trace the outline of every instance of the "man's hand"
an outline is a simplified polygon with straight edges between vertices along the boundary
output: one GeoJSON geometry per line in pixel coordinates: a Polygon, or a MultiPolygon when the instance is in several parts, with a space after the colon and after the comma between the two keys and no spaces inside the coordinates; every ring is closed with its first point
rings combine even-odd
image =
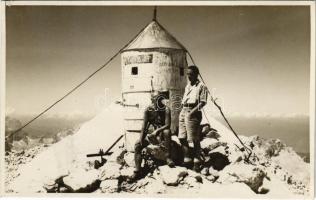
{"type": "Polygon", "coordinates": [[[152,133],[147,135],[148,139],[152,145],[153,143],[154,145],[158,143],[157,136],[155,133],[152,133]]]}
{"type": "Polygon", "coordinates": [[[187,117],[190,118],[194,115],[195,111],[193,110],[192,110],[188,113],[187,117]]]}
{"type": "Polygon", "coordinates": [[[156,130],[154,131],[149,135],[153,135],[156,136],[160,133],[158,132],[160,131],[156,130]]]}
{"type": "Polygon", "coordinates": [[[141,139],[140,142],[139,142],[142,147],[143,147],[143,142],[145,141],[141,139]]]}

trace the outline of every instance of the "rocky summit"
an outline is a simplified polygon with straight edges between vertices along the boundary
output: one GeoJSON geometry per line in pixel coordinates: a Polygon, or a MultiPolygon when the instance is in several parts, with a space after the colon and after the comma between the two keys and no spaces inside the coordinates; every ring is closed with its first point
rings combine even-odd
{"type": "MultiPolygon", "coordinates": [[[[112,150],[112,155],[102,157],[86,158],[87,153],[96,153],[100,147],[109,147],[123,131],[115,125],[123,119],[120,114],[114,115],[111,110],[106,109],[93,119],[83,125],[77,132],[50,146],[44,147],[39,152],[35,150],[29,156],[25,153],[7,155],[7,176],[6,191],[11,193],[30,194],[39,192],[44,193],[71,193],[75,192],[113,194],[130,194],[158,196],[195,197],[234,197],[241,198],[246,197],[263,198],[267,197],[272,198],[304,198],[311,197],[310,186],[310,164],[305,162],[293,149],[277,139],[264,139],[257,136],[248,137],[240,136],[245,147],[235,138],[232,132],[213,118],[208,114],[209,125],[203,126],[202,133],[203,140],[201,142],[203,160],[199,172],[194,171],[178,164],[172,169],[164,163],[165,156],[164,149],[153,145],[148,146],[143,152],[145,159],[142,164],[144,173],[142,177],[135,181],[128,181],[134,170],[134,153],[125,151],[123,139],[112,150]],[[8,167],[14,158],[14,163],[21,161],[15,169],[8,167]],[[31,157],[26,163],[22,160],[31,157]]],[[[172,137],[173,158],[181,157],[177,136],[172,137]]]]}

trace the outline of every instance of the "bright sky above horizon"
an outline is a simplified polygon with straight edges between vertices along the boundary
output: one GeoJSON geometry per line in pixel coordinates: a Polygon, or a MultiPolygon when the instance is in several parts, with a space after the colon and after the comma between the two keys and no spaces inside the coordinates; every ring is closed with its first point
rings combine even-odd
{"type": "MultiPolygon", "coordinates": [[[[159,6],[158,11],[158,21],[190,51],[208,86],[220,100],[226,112],[230,114],[241,115],[305,115],[309,114],[310,48],[310,22],[309,7],[259,6],[224,6],[187,7],[181,6],[171,7],[159,6]]],[[[99,67],[140,31],[145,25],[151,21],[153,11],[153,7],[93,7],[43,7],[39,6],[33,7],[15,6],[7,8],[6,19],[7,56],[6,77],[6,107],[8,112],[19,114],[29,114],[38,113],[62,96],[99,67]]],[[[93,114],[99,111],[105,100],[105,88],[108,88],[106,104],[119,99],[121,87],[120,57],[117,57],[108,67],[100,72],[85,85],[51,110],[48,114],[65,113],[74,113],[93,114]]]]}

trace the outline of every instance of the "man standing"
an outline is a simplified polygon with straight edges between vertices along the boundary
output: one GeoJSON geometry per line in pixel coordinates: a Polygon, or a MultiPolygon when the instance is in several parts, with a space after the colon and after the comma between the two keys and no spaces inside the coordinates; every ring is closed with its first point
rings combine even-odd
{"type": "Polygon", "coordinates": [[[166,161],[169,166],[172,167],[175,165],[170,157],[171,153],[171,132],[170,128],[171,122],[171,112],[169,107],[162,102],[166,98],[162,93],[158,92],[152,96],[152,104],[145,109],[144,113],[144,117],[140,139],[135,145],[135,171],[130,181],[138,180],[142,174],[141,173],[142,154],[142,150],[151,143],[153,144],[162,143],[166,149],[167,155],[166,154],[167,159],[166,161]],[[151,125],[154,130],[152,133],[149,133],[149,128],[151,125]]]}
{"type": "Polygon", "coordinates": [[[188,166],[192,163],[192,159],[189,154],[189,143],[193,143],[194,170],[199,171],[201,161],[200,156],[200,125],[202,118],[201,108],[206,105],[207,101],[207,88],[198,78],[199,73],[199,69],[195,66],[188,66],[187,76],[189,81],[185,89],[184,95],[182,101],[182,109],[179,116],[179,134],[178,136],[181,143],[184,155],[184,165],[188,166]]]}

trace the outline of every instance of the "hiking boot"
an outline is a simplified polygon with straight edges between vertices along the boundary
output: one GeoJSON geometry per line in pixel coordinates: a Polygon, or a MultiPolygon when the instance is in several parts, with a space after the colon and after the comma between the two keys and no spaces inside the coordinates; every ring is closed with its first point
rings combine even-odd
{"type": "Polygon", "coordinates": [[[191,158],[187,157],[184,158],[183,166],[187,168],[188,169],[192,169],[193,162],[191,158]]]}
{"type": "Polygon", "coordinates": [[[166,161],[168,166],[172,168],[175,167],[175,164],[172,159],[168,158],[167,159],[166,161]]]}
{"type": "Polygon", "coordinates": [[[199,173],[201,170],[200,163],[198,162],[194,162],[193,169],[194,171],[199,173]]]}
{"type": "Polygon", "coordinates": [[[185,157],[184,159],[184,163],[191,163],[192,161],[193,160],[189,157],[185,157]]]}
{"type": "Polygon", "coordinates": [[[140,171],[134,171],[133,175],[128,178],[127,181],[128,183],[132,183],[137,181],[137,180],[141,179],[141,175],[140,171]]]}

